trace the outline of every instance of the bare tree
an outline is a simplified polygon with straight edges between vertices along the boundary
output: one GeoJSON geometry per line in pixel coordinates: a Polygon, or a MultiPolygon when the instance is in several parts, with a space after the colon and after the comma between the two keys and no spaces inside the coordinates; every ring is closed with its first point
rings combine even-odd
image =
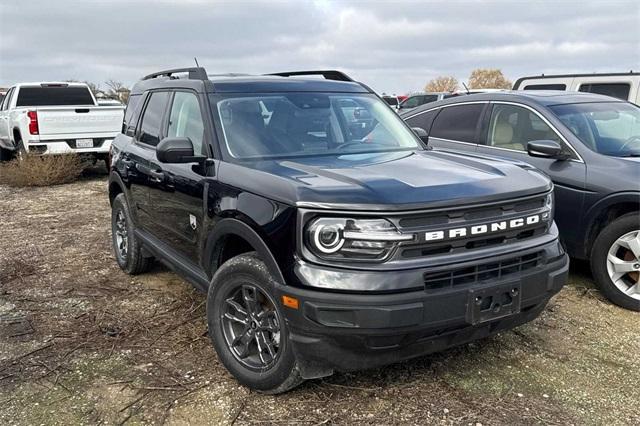
{"type": "Polygon", "coordinates": [[[111,79],[104,82],[108,89],[107,88],[106,94],[109,98],[116,99],[123,103],[126,103],[129,97],[130,89],[125,86],[122,82],[111,79]]]}
{"type": "Polygon", "coordinates": [[[428,92],[449,92],[454,91],[458,89],[458,81],[455,77],[451,76],[440,76],[431,80],[425,86],[424,90],[428,92]]]}
{"type": "Polygon", "coordinates": [[[96,96],[103,91],[100,88],[100,84],[87,81],[83,81],[83,83],[87,84],[87,85],[93,94],[95,96],[96,96]]]}
{"type": "Polygon", "coordinates": [[[483,89],[487,88],[506,89],[511,89],[512,85],[512,82],[505,78],[505,77],[500,69],[476,69],[471,72],[468,85],[469,89],[483,89]]]}

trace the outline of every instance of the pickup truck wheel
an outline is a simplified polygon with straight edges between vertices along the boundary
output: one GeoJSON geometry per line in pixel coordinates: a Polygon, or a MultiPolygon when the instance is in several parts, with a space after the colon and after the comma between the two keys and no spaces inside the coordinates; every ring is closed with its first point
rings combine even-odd
{"type": "Polygon", "coordinates": [[[287,327],[278,304],[271,290],[275,282],[264,263],[254,252],[237,256],[224,263],[215,274],[209,288],[207,300],[207,314],[209,333],[216,351],[222,363],[240,383],[259,392],[271,394],[282,393],[295,387],[303,381],[299,373],[297,362],[290,343],[287,327]]]}
{"type": "Polygon", "coordinates": [[[112,239],[115,257],[120,268],[129,274],[133,275],[142,273],[148,270],[151,262],[150,258],[143,256],[140,244],[134,233],[134,226],[130,216],[127,202],[124,194],[119,194],[115,198],[112,204],[112,239]]]}
{"type": "Polygon", "coordinates": [[[26,158],[27,152],[22,141],[18,140],[16,143],[15,157],[20,161],[22,161],[26,158]]]}
{"type": "Polygon", "coordinates": [[[12,159],[12,155],[13,156],[11,151],[4,148],[0,147],[0,161],[8,161],[12,159]]]}
{"type": "Polygon", "coordinates": [[[597,284],[604,295],[612,302],[624,308],[640,312],[640,217],[638,213],[632,213],[623,216],[606,226],[596,239],[592,250],[591,261],[592,271],[597,284]]]}

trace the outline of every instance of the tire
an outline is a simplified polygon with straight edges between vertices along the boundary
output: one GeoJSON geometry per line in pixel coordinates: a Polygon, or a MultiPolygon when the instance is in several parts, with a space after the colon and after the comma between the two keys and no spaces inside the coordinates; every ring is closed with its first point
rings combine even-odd
{"type": "Polygon", "coordinates": [[[152,259],[148,257],[143,256],[140,244],[134,233],[135,228],[129,212],[129,208],[124,194],[121,193],[116,196],[112,204],[112,243],[116,260],[121,269],[131,275],[139,274],[148,271],[152,259]]]}
{"type": "Polygon", "coordinates": [[[637,212],[625,215],[613,221],[602,230],[595,240],[591,254],[591,268],[596,282],[600,290],[612,303],[629,310],[640,311],[640,216],[637,212]],[[631,268],[630,272],[623,273],[623,268],[631,268]]]}
{"type": "Polygon", "coordinates": [[[16,143],[16,149],[14,152],[15,157],[18,161],[22,161],[26,158],[27,152],[22,141],[23,140],[17,140],[16,143]]]}
{"type": "Polygon", "coordinates": [[[289,338],[288,330],[281,311],[272,291],[275,282],[264,263],[255,253],[246,253],[235,257],[224,263],[216,272],[209,288],[207,299],[207,315],[209,334],[219,358],[226,368],[240,383],[249,388],[266,394],[276,394],[288,391],[303,382],[289,338]],[[256,312],[269,313],[257,320],[256,312]],[[257,308],[251,309],[252,304],[257,308]]]}
{"type": "Polygon", "coordinates": [[[4,148],[0,147],[0,162],[7,161],[11,160],[13,156],[13,152],[4,148]]]}

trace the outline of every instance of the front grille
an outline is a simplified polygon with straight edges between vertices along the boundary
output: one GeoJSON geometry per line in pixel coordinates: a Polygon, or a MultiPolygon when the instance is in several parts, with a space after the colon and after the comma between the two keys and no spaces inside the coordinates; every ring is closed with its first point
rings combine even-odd
{"type": "Polygon", "coordinates": [[[467,285],[472,285],[477,283],[499,279],[531,269],[539,265],[543,260],[543,251],[533,253],[507,259],[501,261],[485,263],[463,268],[458,268],[443,272],[429,273],[424,273],[424,283],[427,290],[450,288],[467,285]]]}
{"type": "Polygon", "coordinates": [[[541,220],[535,224],[514,228],[510,228],[456,238],[448,238],[437,240],[429,240],[424,236],[430,232],[461,228],[504,221],[548,212],[545,205],[545,195],[539,195],[492,205],[452,209],[445,211],[428,212],[407,214],[394,218],[394,223],[401,233],[413,234],[417,235],[417,239],[412,242],[402,244],[394,255],[397,260],[409,260],[429,256],[463,253],[472,250],[507,244],[541,235],[547,232],[551,222],[547,220],[541,220]]]}

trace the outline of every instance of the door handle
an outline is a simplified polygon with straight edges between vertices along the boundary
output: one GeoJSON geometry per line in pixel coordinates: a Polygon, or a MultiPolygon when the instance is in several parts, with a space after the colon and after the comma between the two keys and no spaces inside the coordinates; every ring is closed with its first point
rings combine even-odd
{"type": "Polygon", "coordinates": [[[148,171],[149,175],[158,181],[163,181],[165,177],[165,176],[164,172],[160,169],[153,170],[149,169],[148,171]]]}

